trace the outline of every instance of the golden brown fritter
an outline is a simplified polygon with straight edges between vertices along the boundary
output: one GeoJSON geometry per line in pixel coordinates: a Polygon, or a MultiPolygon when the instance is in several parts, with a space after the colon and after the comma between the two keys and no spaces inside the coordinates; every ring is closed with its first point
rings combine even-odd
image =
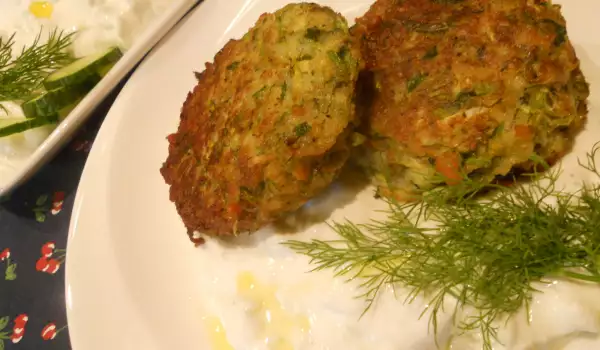
{"type": "Polygon", "coordinates": [[[514,169],[532,167],[531,157],[537,155],[551,162],[556,160],[569,150],[575,134],[585,122],[588,88],[579,66],[579,61],[569,40],[559,6],[540,0],[378,0],[363,17],[358,19],[351,33],[361,40],[361,50],[372,79],[374,97],[367,118],[369,141],[365,150],[364,162],[374,174],[381,194],[402,199],[411,199],[421,191],[445,182],[452,183],[459,181],[466,175],[490,181],[497,175],[504,175],[514,169]]]}
{"type": "Polygon", "coordinates": [[[358,46],[353,43],[345,19],[329,8],[309,3],[288,5],[272,14],[263,14],[253,28],[239,40],[232,40],[215,56],[214,63],[207,63],[205,71],[198,75],[198,83],[183,105],[178,131],[169,137],[169,155],[160,172],[170,186],[170,196],[190,234],[196,231],[211,235],[230,235],[255,230],[298,208],[329,185],[349,156],[349,138],[355,123],[354,98],[355,84],[361,64],[358,46]]]}

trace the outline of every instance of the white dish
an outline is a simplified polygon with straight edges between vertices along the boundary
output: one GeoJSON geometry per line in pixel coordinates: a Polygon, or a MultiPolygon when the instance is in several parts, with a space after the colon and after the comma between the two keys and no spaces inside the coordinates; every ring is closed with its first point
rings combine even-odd
{"type": "MultiPolygon", "coordinates": [[[[267,229],[227,247],[210,239],[202,248],[195,248],[188,239],[183,225],[168,197],[168,189],[158,171],[167,154],[166,136],[176,130],[180,108],[188,91],[195,85],[193,70],[200,70],[230,38],[241,36],[263,12],[276,10],[289,2],[282,0],[206,0],[184,19],[150,54],[130,79],[111,109],[99,133],[85,168],[77,195],[69,235],[67,266],[67,309],[71,339],[74,350],[115,349],[211,349],[211,332],[203,318],[217,316],[225,326],[229,342],[237,349],[266,349],[254,320],[246,311],[249,302],[235,293],[236,275],[249,269],[262,283],[279,283],[277,297],[289,315],[302,314],[310,319],[310,337],[298,327],[287,329],[296,349],[404,349],[433,350],[436,346],[427,331],[427,319],[417,320],[424,303],[404,305],[387,293],[372,311],[359,321],[364,304],[355,298],[356,286],[334,278],[330,272],[304,273],[311,268],[306,258],[295,254],[278,243],[288,237],[274,234],[273,229],[267,229]]],[[[593,0],[571,0],[563,3],[570,37],[575,44],[585,75],[591,84],[590,113],[587,128],[578,138],[576,148],[563,162],[565,172],[561,180],[566,186],[585,177],[576,166],[577,157],[584,154],[598,138],[600,103],[600,41],[590,34],[599,30],[595,14],[600,13],[600,3],[593,0]]],[[[598,332],[597,318],[600,308],[597,303],[586,307],[581,302],[599,291],[560,283],[546,288],[546,293],[537,296],[532,304],[532,318],[538,322],[527,332],[532,340],[539,341],[575,330],[598,332]]],[[[371,187],[357,192],[341,186],[333,186],[327,195],[314,202],[316,212],[332,213],[331,218],[362,221],[383,205],[373,198],[371,187]]],[[[351,21],[367,9],[372,0],[321,0],[320,4],[329,5],[343,14],[351,21]]],[[[332,231],[323,223],[318,222],[293,238],[332,237],[332,231]]],[[[600,340],[573,342],[567,349],[600,348],[600,340]]],[[[515,344],[510,349],[523,349],[515,344]]]]}
{"type": "Polygon", "coordinates": [[[199,0],[173,0],[171,4],[166,11],[137,37],[133,44],[115,66],[60,124],[27,159],[19,163],[18,169],[7,178],[0,179],[0,196],[4,195],[25,181],[56,154],[70,139],[74,133],[90,115],[94,109],[127,74],[168,31],[196,4],[199,0]]]}

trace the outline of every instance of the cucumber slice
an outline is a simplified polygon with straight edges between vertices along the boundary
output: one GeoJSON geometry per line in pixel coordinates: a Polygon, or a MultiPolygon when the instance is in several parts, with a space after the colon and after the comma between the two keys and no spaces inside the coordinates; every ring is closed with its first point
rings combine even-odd
{"type": "Polygon", "coordinates": [[[45,92],[38,96],[30,100],[25,102],[21,105],[24,115],[28,118],[35,118],[53,116],[59,114],[64,108],[68,107],[77,101],[91,90],[98,80],[90,80],[88,82],[67,88],[67,87],[58,88],[45,92]]]}
{"type": "Polygon", "coordinates": [[[20,118],[3,118],[1,119],[0,120],[0,129],[13,124],[24,121],[26,119],[20,118]]]}
{"type": "Polygon", "coordinates": [[[48,90],[52,90],[61,87],[68,87],[81,84],[89,80],[99,81],[112,67],[122,56],[121,50],[115,46],[93,55],[85,56],[62,68],[50,74],[43,82],[44,87],[48,90]]]}
{"type": "Polygon", "coordinates": [[[0,138],[23,132],[31,129],[51,124],[57,123],[58,119],[57,115],[49,117],[43,118],[21,119],[0,119],[0,138]]]}
{"type": "Polygon", "coordinates": [[[75,107],[80,103],[84,96],[82,96],[69,105],[59,111],[58,115],[59,121],[61,121],[68,116],[75,107]]]}

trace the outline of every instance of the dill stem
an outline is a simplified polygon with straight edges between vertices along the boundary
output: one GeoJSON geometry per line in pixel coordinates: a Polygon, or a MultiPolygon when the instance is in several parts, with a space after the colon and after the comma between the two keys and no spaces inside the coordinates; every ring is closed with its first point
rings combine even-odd
{"type": "Polygon", "coordinates": [[[574,279],[579,280],[597,283],[600,283],[600,276],[594,276],[583,274],[578,273],[566,270],[565,270],[560,273],[566,277],[574,279]]]}
{"type": "Polygon", "coordinates": [[[36,93],[41,87],[42,82],[51,71],[61,68],[74,60],[68,51],[75,33],[67,34],[56,29],[49,33],[46,43],[41,42],[42,31],[40,31],[30,46],[23,48],[19,55],[13,58],[14,40],[15,33],[6,39],[0,38],[0,101],[24,101],[36,93]]]}
{"type": "MultiPolygon", "coordinates": [[[[461,186],[437,188],[424,194],[421,203],[401,204],[389,200],[388,219],[357,225],[349,222],[330,225],[341,238],[333,241],[289,241],[283,243],[293,250],[310,258],[315,270],[333,269],[337,276],[346,276],[348,280],[359,279],[361,292],[367,303],[365,312],[370,309],[382,287],[389,286],[407,288],[410,302],[421,296],[429,298],[428,307],[422,314],[429,313],[429,322],[435,333],[438,328],[438,314],[443,311],[443,305],[447,297],[456,301],[455,316],[460,309],[474,307],[480,314],[463,319],[453,318],[453,325],[464,331],[480,331],[483,341],[483,349],[492,350],[492,341],[497,340],[497,329],[502,319],[509,319],[524,307],[528,308],[536,290],[531,284],[556,275],[567,279],[600,284],[600,231],[600,183],[593,185],[585,184],[575,192],[563,192],[557,189],[556,182],[561,170],[550,169],[546,172],[530,174],[531,183],[504,187],[482,183],[467,178],[461,186]],[[428,219],[437,225],[437,231],[421,227],[421,223],[428,219]],[[473,192],[485,193],[493,189],[492,196],[482,201],[473,192]],[[586,273],[574,272],[577,268],[585,269],[586,273]]],[[[600,150],[600,141],[579,165],[600,178],[600,172],[595,162],[596,155],[600,150]]]]}

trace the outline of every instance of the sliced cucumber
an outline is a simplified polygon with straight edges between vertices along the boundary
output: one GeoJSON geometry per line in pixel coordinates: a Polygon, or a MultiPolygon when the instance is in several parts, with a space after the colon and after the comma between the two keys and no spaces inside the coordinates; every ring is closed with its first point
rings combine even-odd
{"type": "Polygon", "coordinates": [[[0,137],[4,137],[19,133],[35,128],[51,124],[58,123],[58,115],[43,118],[21,119],[0,119],[0,137]]]}
{"type": "Polygon", "coordinates": [[[77,60],[70,64],[50,74],[43,82],[44,86],[47,90],[52,90],[61,87],[69,87],[81,84],[90,80],[99,81],[122,56],[121,50],[116,47],[112,47],[97,54],[86,56],[77,60]]]}
{"type": "Polygon", "coordinates": [[[4,129],[3,128],[11,125],[17,123],[24,121],[24,119],[22,118],[4,118],[0,119],[0,129],[4,129]]]}
{"type": "Polygon", "coordinates": [[[64,109],[70,106],[77,101],[91,90],[98,80],[90,80],[88,82],[70,87],[63,87],[50,90],[30,100],[25,102],[21,105],[24,115],[28,118],[35,118],[52,116],[58,114],[64,109]]]}
{"type": "Polygon", "coordinates": [[[78,105],[85,96],[82,96],[73,102],[69,105],[59,111],[58,115],[59,119],[59,121],[61,121],[68,116],[73,109],[78,105]]]}

